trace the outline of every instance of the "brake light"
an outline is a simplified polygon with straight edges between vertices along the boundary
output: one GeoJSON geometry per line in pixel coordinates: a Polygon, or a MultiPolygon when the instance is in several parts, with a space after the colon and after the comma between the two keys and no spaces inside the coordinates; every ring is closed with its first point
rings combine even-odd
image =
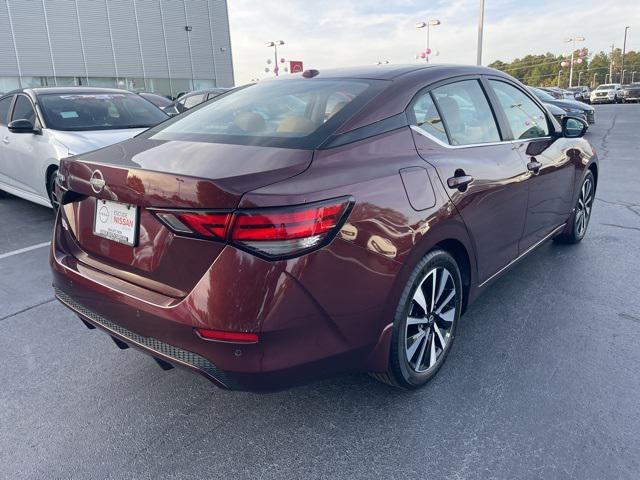
{"type": "Polygon", "coordinates": [[[210,340],[231,343],[258,343],[258,336],[256,333],[234,332],[222,331],[200,328],[194,328],[197,335],[206,340],[210,340]]]}
{"type": "Polygon", "coordinates": [[[331,240],[345,218],[352,203],[351,198],[343,198],[328,201],[291,207],[268,208],[245,210],[238,210],[234,212],[203,212],[159,211],[154,214],[177,234],[193,235],[205,238],[223,240],[267,258],[282,258],[297,255],[319,247],[331,240]]]}

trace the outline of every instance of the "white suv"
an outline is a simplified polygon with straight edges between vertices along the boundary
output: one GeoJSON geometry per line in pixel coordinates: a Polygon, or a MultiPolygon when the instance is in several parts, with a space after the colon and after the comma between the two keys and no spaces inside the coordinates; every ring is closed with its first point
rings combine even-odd
{"type": "Polygon", "coordinates": [[[620,84],[604,84],[599,86],[591,92],[590,97],[590,101],[592,104],[599,103],[620,103],[623,99],[623,92],[622,88],[620,84]]]}
{"type": "Polygon", "coordinates": [[[59,159],[83,153],[123,141],[169,118],[167,114],[144,98],[125,90],[84,87],[44,87],[18,90],[0,96],[0,189],[30,201],[43,205],[57,207],[54,185],[59,159]]]}

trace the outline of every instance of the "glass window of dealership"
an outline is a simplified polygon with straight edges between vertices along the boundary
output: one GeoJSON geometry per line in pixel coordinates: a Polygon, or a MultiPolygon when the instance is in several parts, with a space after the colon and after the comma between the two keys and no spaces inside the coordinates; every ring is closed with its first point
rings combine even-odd
{"type": "Polygon", "coordinates": [[[147,91],[173,97],[184,91],[216,87],[230,87],[234,85],[227,5],[226,0],[0,0],[0,93],[19,88],[46,86],[64,86],[85,85],[99,87],[117,87],[137,91],[147,91]]]}

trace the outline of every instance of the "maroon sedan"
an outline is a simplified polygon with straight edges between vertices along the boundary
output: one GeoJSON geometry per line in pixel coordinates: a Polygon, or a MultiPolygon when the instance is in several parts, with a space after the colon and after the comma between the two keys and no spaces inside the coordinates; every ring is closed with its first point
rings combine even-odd
{"type": "Polygon", "coordinates": [[[225,389],[272,390],[344,372],[369,372],[382,381],[407,389],[422,386],[438,371],[451,348],[460,317],[490,281],[548,239],[576,244],[586,234],[599,172],[594,150],[582,137],[587,126],[577,118],[565,117],[561,126],[522,84],[500,72],[478,66],[412,65],[326,71],[309,70],[300,75],[266,81],[230,92],[125,142],[62,161],[57,182],[62,205],[56,221],[51,257],[56,297],[79,316],[88,327],[104,329],[121,348],[134,347],[154,357],[165,368],[177,365],[195,370],[225,389]]]}

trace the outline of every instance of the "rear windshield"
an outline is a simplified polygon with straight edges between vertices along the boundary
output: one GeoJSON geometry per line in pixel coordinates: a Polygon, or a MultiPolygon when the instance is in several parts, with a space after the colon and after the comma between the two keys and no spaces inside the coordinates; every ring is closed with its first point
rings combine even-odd
{"type": "Polygon", "coordinates": [[[284,147],[289,148],[314,148],[365,103],[382,82],[366,80],[322,79],[286,79],[288,80],[262,82],[224,94],[146,133],[149,138],[160,140],[183,140],[284,147]]]}
{"type": "Polygon", "coordinates": [[[44,117],[47,127],[55,130],[76,131],[119,129],[134,128],[146,128],[154,126],[168,118],[167,114],[148,101],[134,94],[122,93],[74,93],[72,94],[43,94],[38,96],[39,105],[44,117]]]}

